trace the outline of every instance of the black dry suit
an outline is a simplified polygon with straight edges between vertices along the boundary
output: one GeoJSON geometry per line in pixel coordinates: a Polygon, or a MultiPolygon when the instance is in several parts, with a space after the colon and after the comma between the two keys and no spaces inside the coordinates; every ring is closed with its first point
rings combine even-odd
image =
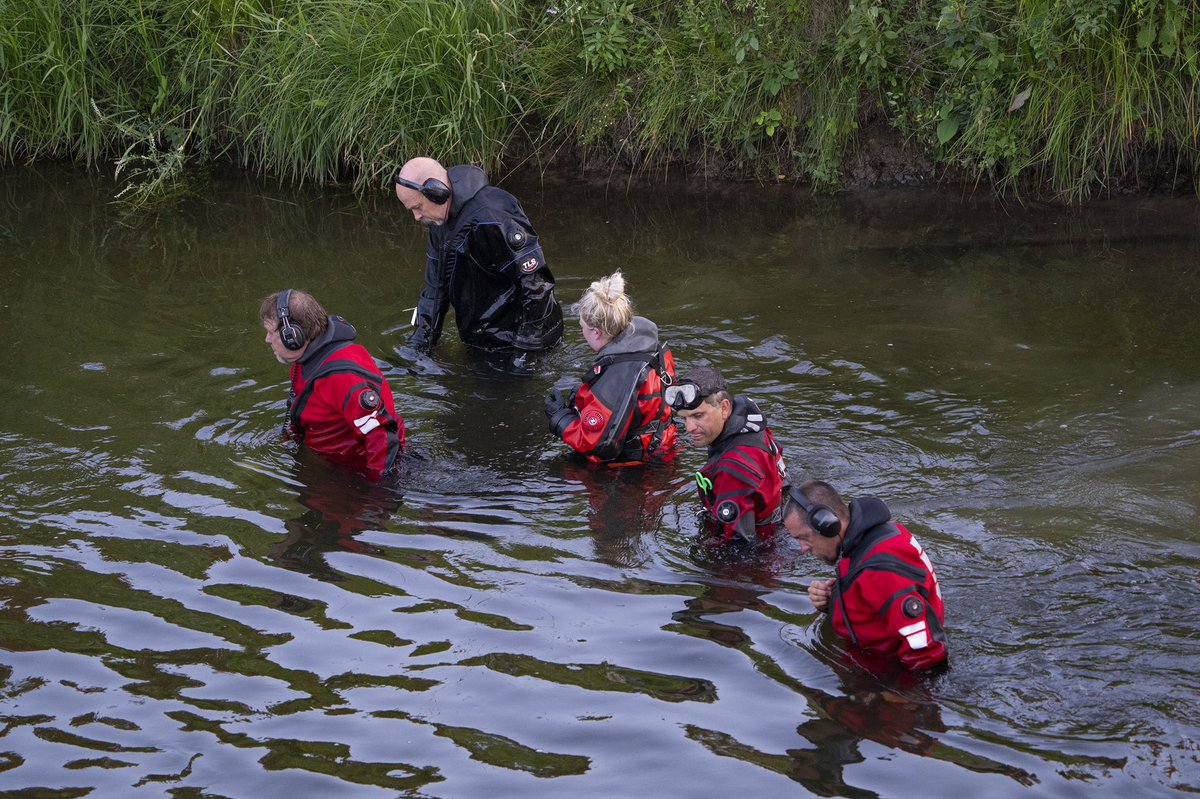
{"type": "Polygon", "coordinates": [[[428,352],[440,336],[448,304],[453,306],[461,339],[469,346],[491,351],[510,348],[534,351],[549,349],[562,341],[563,315],[553,293],[554,279],[545,262],[537,234],[515,196],[488,183],[484,172],[476,166],[457,166],[447,170],[452,189],[451,209],[445,225],[429,226],[425,285],[417,305],[416,328],[407,343],[417,351],[428,352]]]}

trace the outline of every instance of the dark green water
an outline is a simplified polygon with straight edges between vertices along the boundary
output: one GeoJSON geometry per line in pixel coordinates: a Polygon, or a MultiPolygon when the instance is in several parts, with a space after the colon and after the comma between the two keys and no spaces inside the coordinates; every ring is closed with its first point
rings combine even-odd
{"type": "Polygon", "coordinates": [[[546,433],[540,398],[562,376],[578,377],[591,357],[572,320],[567,345],[526,378],[499,373],[471,356],[450,330],[432,360],[414,363],[397,352],[420,285],[423,234],[394,201],[219,177],[202,198],[132,218],[108,203],[113,186],[69,170],[8,168],[0,173],[0,316],[4,340],[0,416],[0,795],[49,797],[970,796],[1164,796],[1200,792],[1196,514],[1200,471],[1200,215],[1194,200],[1123,200],[1078,211],[906,193],[812,200],[779,190],[638,190],[510,181],[538,227],[564,303],[574,301],[593,278],[622,268],[641,312],[658,322],[682,367],[711,362],[766,410],[792,472],[886,499],[932,555],[944,589],[953,668],[917,686],[880,681],[853,669],[804,596],[804,585],[828,571],[785,541],[756,558],[712,564],[693,556],[696,450],[684,450],[672,469],[596,473],[569,461],[546,433]],[[279,440],[287,376],[262,341],[257,298],[288,285],[305,288],[359,327],[360,341],[383,360],[409,430],[411,457],[397,486],[369,488],[279,440]]]}

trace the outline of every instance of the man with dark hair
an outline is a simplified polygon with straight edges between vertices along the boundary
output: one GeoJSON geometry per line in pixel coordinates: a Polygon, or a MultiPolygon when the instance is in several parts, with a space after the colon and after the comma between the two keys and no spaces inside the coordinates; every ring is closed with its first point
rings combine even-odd
{"type": "Polygon", "coordinates": [[[322,306],[307,292],[289,289],[266,296],[260,303],[259,317],[266,333],[265,341],[279,362],[291,367],[291,391],[288,409],[290,431],[312,449],[338,463],[352,467],[377,480],[394,468],[405,441],[404,422],[395,411],[391,389],[370,354],[361,346],[353,343],[357,331],[341,317],[327,315],[322,306]]]}
{"type": "Polygon", "coordinates": [[[448,306],[454,307],[459,335],[467,345],[487,351],[514,351],[514,362],[523,363],[527,353],[550,349],[561,342],[563,331],[562,311],[553,294],[555,280],[547,265],[535,230],[514,195],[489,184],[483,171],[474,165],[455,166],[448,170],[431,158],[410,159],[393,178],[397,198],[428,231],[425,285],[416,308],[415,328],[407,344],[419,353],[428,354],[439,339],[448,306]]]}
{"type": "Polygon", "coordinates": [[[694,445],[707,447],[708,460],[696,474],[698,492],[706,514],[719,526],[721,541],[736,539],[752,543],[770,540],[780,519],[781,493],[786,474],[781,448],[777,445],[762,413],[752,400],[743,396],[732,397],[722,376],[711,367],[698,367],[664,391],[664,400],[683,421],[687,435],[694,445]]]}
{"type": "Polygon", "coordinates": [[[812,581],[807,592],[816,609],[829,615],[836,633],[864,650],[878,655],[895,656],[910,670],[927,670],[945,663],[947,656],[943,626],[943,601],[933,566],[919,543],[903,526],[892,521],[887,505],[875,497],[862,497],[847,504],[827,482],[811,481],[797,487],[788,487],[783,523],[804,554],[811,554],[837,568],[838,578],[812,581]]]}

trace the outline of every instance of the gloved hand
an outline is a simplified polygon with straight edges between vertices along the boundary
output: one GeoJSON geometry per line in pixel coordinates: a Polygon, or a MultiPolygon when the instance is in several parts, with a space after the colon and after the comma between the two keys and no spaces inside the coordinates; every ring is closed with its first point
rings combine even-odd
{"type": "Polygon", "coordinates": [[[544,401],[544,408],[548,419],[550,432],[557,437],[561,437],[568,426],[580,417],[574,407],[565,403],[559,391],[555,390],[547,395],[544,401]]]}
{"type": "Polygon", "coordinates": [[[551,417],[560,411],[565,409],[566,405],[561,395],[556,389],[547,394],[544,400],[544,409],[547,416],[551,417]]]}
{"type": "Polygon", "coordinates": [[[429,328],[423,326],[419,326],[411,332],[405,345],[420,355],[429,355],[434,344],[433,337],[429,328]]]}

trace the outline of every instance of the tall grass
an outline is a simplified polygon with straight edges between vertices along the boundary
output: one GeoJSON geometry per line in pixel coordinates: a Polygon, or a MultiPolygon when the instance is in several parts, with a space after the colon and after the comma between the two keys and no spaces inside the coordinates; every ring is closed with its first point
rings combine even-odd
{"type": "Polygon", "coordinates": [[[948,159],[1011,184],[1029,178],[1075,199],[1119,184],[1166,178],[1188,171],[1196,178],[1200,117],[1196,116],[1200,73],[1197,51],[1200,15],[1194,4],[1151,1],[1129,5],[1096,1],[1065,4],[1042,0],[1018,4],[991,29],[1002,57],[984,74],[954,77],[961,87],[954,98],[986,95],[990,101],[958,104],[964,125],[941,149],[948,159]]]}
{"type": "Polygon", "coordinates": [[[292,13],[284,19],[257,18],[257,28],[239,53],[228,107],[230,134],[245,165],[296,179],[334,180],[349,175],[361,184],[373,182],[407,157],[419,152],[493,165],[505,149],[521,115],[521,105],[507,74],[516,39],[512,27],[517,14],[498,3],[471,1],[381,3],[368,0],[309,0],[288,6],[292,13]]]}
{"type": "Polygon", "coordinates": [[[928,158],[938,174],[1003,186],[1035,187],[1077,198],[1123,186],[1197,179],[1200,150],[1200,9],[1183,0],[946,0],[912,3],[893,0],[567,0],[5,0],[0,3],[0,160],[71,159],[127,178],[126,197],[140,203],[171,192],[188,166],[227,161],[293,181],[352,181],[359,189],[378,185],[397,164],[416,153],[494,166],[520,149],[542,153],[566,146],[625,169],[659,172],[669,167],[762,178],[770,174],[836,188],[857,150],[885,135],[928,158]]]}

